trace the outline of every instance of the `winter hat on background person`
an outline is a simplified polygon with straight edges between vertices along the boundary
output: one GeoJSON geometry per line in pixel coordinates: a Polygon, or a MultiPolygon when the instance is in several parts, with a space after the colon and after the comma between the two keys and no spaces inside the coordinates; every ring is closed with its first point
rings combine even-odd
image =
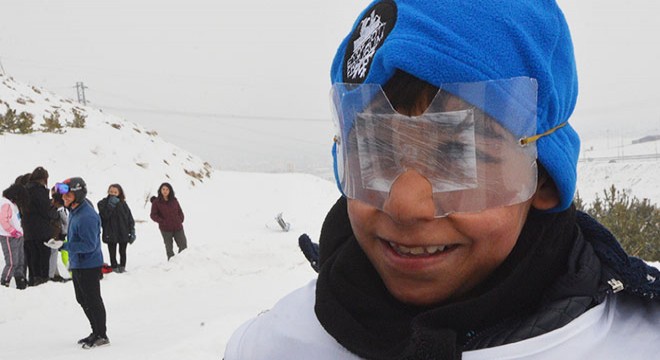
{"type": "Polygon", "coordinates": [[[85,200],[87,193],[87,189],[85,181],[80,177],[73,177],[63,181],[62,183],[68,185],[68,192],[72,192],[75,195],[74,202],[80,204],[85,200]]]}
{"type": "Polygon", "coordinates": [[[373,2],[362,12],[351,31],[338,48],[331,69],[331,82],[385,84],[397,70],[401,70],[442,89],[442,84],[474,82],[522,77],[536,78],[538,86],[536,135],[557,128],[555,132],[537,140],[538,158],[553,180],[560,194],[560,202],[553,211],[565,210],[572,202],[576,185],[576,170],[580,144],[578,135],[567,122],[574,109],[577,100],[578,84],[571,37],[565,18],[554,0],[514,0],[505,2],[494,0],[470,1],[440,0],[384,0],[373,2]]]}

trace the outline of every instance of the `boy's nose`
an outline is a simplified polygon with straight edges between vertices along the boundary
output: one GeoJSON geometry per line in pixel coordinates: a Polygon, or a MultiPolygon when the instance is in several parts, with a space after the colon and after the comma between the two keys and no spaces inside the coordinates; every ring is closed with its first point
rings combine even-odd
{"type": "Polygon", "coordinates": [[[418,221],[425,221],[434,219],[435,215],[435,207],[433,199],[432,185],[427,179],[416,171],[412,170],[408,170],[397,178],[390,189],[389,195],[383,206],[383,211],[386,213],[395,221],[402,224],[412,224],[418,221]]]}

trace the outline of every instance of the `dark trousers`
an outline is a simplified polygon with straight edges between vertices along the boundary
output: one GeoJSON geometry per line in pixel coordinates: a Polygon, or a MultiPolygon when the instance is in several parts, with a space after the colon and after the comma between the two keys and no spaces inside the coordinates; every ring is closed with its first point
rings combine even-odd
{"type": "Polygon", "coordinates": [[[30,240],[25,240],[24,243],[25,256],[28,272],[28,280],[30,285],[34,285],[36,280],[47,280],[49,271],[51,250],[42,243],[46,242],[49,239],[32,239],[30,240]]]}
{"type": "Polygon", "coordinates": [[[173,242],[176,242],[178,249],[178,254],[182,251],[187,248],[187,240],[183,229],[182,229],[172,232],[170,232],[161,230],[161,234],[164,240],[166,251],[167,256],[168,260],[174,256],[173,247],[173,242]]]}
{"type": "Polygon", "coordinates": [[[124,267],[126,266],[126,255],[127,243],[107,243],[110,259],[111,267],[116,268],[118,265],[116,256],[117,248],[119,246],[119,251],[120,259],[119,266],[124,267]]]}
{"type": "Polygon", "coordinates": [[[101,267],[86,269],[71,269],[76,299],[81,306],[90,323],[92,329],[92,333],[101,336],[106,336],[106,313],[100,290],[101,267]]]}

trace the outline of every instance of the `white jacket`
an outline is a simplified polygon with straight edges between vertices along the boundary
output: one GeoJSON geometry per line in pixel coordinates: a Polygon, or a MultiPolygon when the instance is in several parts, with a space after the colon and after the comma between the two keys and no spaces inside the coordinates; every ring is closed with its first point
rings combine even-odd
{"type": "MultiPolygon", "coordinates": [[[[490,348],[464,352],[463,360],[534,360],[609,359],[642,360],[657,359],[660,354],[660,301],[645,301],[623,293],[608,295],[604,302],[586,312],[565,326],[545,334],[518,342],[490,348]]],[[[316,280],[293,292],[282,299],[270,310],[248,321],[235,331],[227,344],[224,360],[299,359],[330,360],[345,359],[361,359],[338,344],[323,328],[315,316],[314,309],[316,280]]]]}

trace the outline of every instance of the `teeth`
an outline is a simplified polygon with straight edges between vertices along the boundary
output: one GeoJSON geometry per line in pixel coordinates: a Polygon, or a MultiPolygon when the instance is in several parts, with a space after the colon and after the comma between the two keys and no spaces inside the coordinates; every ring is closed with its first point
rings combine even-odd
{"type": "Polygon", "coordinates": [[[396,244],[392,242],[388,242],[391,247],[400,254],[407,255],[431,255],[445,250],[446,246],[439,245],[439,246],[433,245],[435,246],[421,247],[408,247],[396,244]]]}
{"type": "Polygon", "coordinates": [[[424,253],[425,253],[425,249],[422,247],[415,247],[410,249],[410,253],[414,255],[420,255],[424,253]]]}

